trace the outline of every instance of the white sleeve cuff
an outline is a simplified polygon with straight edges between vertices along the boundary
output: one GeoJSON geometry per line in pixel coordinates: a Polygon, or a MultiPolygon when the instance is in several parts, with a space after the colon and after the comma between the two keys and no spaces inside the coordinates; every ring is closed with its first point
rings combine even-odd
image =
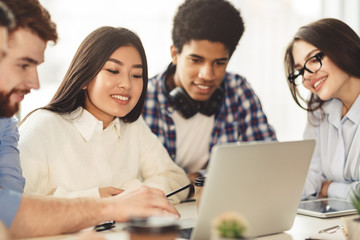
{"type": "Polygon", "coordinates": [[[69,191],[69,190],[62,187],[58,187],[54,193],[53,196],[55,197],[72,198],[85,197],[96,198],[100,198],[99,188],[97,187],[85,190],[79,191],[69,191]]]}
{"type": "Polygon", "coordinates": [[[334,198],[349,199],[350,201],[351,192],[351,188],[352,190],[351,184],[336,182],[332,182],[329,187],[328,190],[328,197],[330,198],[334,198]]]}

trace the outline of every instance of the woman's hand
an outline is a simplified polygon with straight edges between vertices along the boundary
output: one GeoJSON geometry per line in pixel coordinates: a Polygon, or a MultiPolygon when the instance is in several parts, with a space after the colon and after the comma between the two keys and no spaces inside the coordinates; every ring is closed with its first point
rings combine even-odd
{"type": "Polygon", "coordinates": [[[112,187],[105,187],[103,188],[99,188],[100,197],[102,198],[115,196],[123,192],[124,190],[112,187]]]}
{"type": "Polygon", "coordinates": [[[191,184],[193,184],[195,180],[197,177],[201,177],[201,175],[197,172],[191,172],[193,173],[188,173],[187,175],[189,179],[191,184]]]}
{"type": "Polygon", "coordinates": [[[193,173],[188,173],[187,175],[189,179],[191,184],[189,190],[188,198],[189,198],[193,197],[194,193],[194,186],[193,184],[195,180],[197,177],[201,177],[201,175],[197,172],[191,172],[193,173]]]}
{"type": "Polygon", "coordinates": [[[330,185],[333,182],[331,181],[326,181],[324,182],[323,182],[318,198],[327,198],[328,196],[328,189],[330,185]]]}

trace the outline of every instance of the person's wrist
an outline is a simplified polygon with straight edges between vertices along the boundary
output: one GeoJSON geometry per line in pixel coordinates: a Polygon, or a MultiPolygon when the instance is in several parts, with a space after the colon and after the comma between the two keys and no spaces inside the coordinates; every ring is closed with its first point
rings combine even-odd
{"type": "Polygon", "coordinates": [[[332,181],[325,181],[322,185],[319,197],[323,198],[327,198],[328,196],[328,190],[330,185],[332,181]]]}
{"type": "Polygon", "coordinates": [[[99,199],[100,217],[100,218],[102,221],[106,221],[113,220],[115,211],[116,211],[116,199],[114,198],[107,198],[105,199],[99,199]]]}

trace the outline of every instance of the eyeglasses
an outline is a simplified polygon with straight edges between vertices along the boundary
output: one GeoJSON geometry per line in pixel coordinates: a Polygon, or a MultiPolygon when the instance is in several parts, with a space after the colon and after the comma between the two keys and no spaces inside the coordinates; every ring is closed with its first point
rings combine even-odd
{"type": "Polygon", "coordinates": [[[297,86],[303,83],[305,79],[303,77],[305,70],[312,74],[313,74],[319,71],[322,66],[322,64],[321,60],[323,59],[324,55],[324,53],[320,52],[315,55],[307,59],[302,69],[296,69],[291,73],[289,74],[288,79],[290,82],[292,84],[297,86]]]}

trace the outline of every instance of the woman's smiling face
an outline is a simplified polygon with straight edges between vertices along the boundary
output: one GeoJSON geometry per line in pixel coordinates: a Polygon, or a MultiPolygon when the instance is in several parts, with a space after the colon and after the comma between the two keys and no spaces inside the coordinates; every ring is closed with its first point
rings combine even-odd
{"type": "MultiPolygon", "coordinates": [[[[320,99],[324,101],[334,98],[344,99],[347,93],[350,81],[350,75],[343,71],[328,58],[325,54],[321,61],[322,65],[320,69],[315,73],[309,73],[308,71],[304,71],[303,79],[304,77],[303,85],[313,93],[319,96],[320,99]]],[[[294,60],[294,64],[295,68],[302,68],[307,59],[322,51],[314,46],[302,40],[299,40],[294,43],[292,52],[294,60]]]]}
{"type": "Polygon", "coordinates": [[[143,87],[143,68],[141,56],[135,47],[131,45],[123,46],[114,51],[113,53],[97,75],[86,88],[87,92],[85,107],[91,114],[104,123],[104,128],[116,117],[124,117],[135,107],[140,98],[143,87]]]}

